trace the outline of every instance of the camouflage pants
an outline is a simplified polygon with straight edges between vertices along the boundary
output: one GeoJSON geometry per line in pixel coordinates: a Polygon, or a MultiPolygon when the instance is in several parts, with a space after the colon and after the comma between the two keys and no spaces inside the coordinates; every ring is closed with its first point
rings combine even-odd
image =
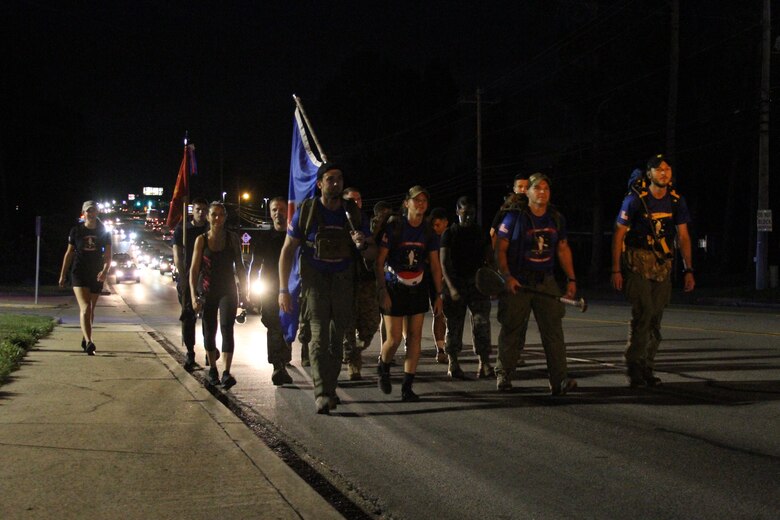
{"type": "Polygon", "coordinates": [[[670,300],[672,286],[670,277],[660,282],[647,279],[639,273],[627,272],[625,282],[625,296],[632,306],[632,314],[625,358],[628,363],[636,363],[652,369],[657,351],[662,338],[661,333],[661,323],[664,309],[670,300]]]}
{"type": "Polygon", "coordinates": [[[471,313],[472,340],[474,352],[485,362],[489,356],[491,348],[491,331],[490,316],[491,304],[490,299],[478,291],[473,280],[461,284],[458,290],[460,297],[457,301],[452,299],[446,290],[443,302],[443,308],[447,326],[445,349],[447,354],[456,356],[462,351],[463,345],[462,341],[467,310],[471,313]]]}
{"type": "Polygon", "coordinates": [[[380,322],[380,314],[376,291],[376,280],[362,280],[357,283],[354,302],[353,322],[347,327],[344,338],[344,357],[351,361],[356,356],[360,356],[361,351],[372,341],[380,322]]]}

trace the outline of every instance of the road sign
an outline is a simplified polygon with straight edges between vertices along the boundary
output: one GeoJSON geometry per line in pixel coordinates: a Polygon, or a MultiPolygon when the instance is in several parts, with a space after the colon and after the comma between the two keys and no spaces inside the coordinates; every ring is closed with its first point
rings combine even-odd
{"type": "Polygon", "coordinates": [[[249,244],[251,240],[251,236],[247,233],[245,232],[241,237],[243,244],[247,245],[249,244]]]}
{"type": "Polygon", "coordinates": [[[772,212],[771,208],[766,210],[757,210],[757,231],[762,232],[772,232],[772,212]]]}

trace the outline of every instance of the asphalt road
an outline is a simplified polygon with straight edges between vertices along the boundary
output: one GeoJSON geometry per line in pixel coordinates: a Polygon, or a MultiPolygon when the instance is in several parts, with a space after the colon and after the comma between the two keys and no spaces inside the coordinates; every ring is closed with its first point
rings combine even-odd
{"type": "MultiPolygon", "coordinates": [[[[368,513],[386,518],[710,518],[780,518],[780,324],[777,313],[751,312],[706,308],[668,308],[664,320],[664,339],[658,359],[658,373],[665,383],[659,390],[630,390],[623,376],[622,354],[629,310],[625,305],[591,303],[588,313],[569,312],[564,322],[571,374],[579,380],[579,390],[560,399],[548,396],[544,356],[534,321],[530,324],[525,365],[512,393],[497,393],[494,380],[448,381],[445,366],[434,363],[429,323],[422,342],[427,353],[420,366],[415,389],[423,399],[418,403],[400,403],[400,367],[394,368],[394,393],[387,397],[377,389],[373,367],[379,348],[377,337],[365,354],[364,382],[349,382],[343,370],[339,393],[343,404],[329,416],[316,416],[308,370],[299,367],[299,344],[294,345],[292,374],[296,385],[282,388],[273,387],[266,358],[265,331],[256,315],[236,327],[236,353],[233,372],[239,383],[229,393],[250,415],[254,414],[303,459],[368,513]]],[[[124,284],[113,287],[144,320],[180,349],[178,306],[171,277],[146,270],[140,284],[124,284]]],[[[476,358],[469,352],[462,361],[466,371],[476,372],[476,358]]],[[[204,360],[200,336],[197,349],[198,362],[204,360]]],[[[494,343],[499,330],[493,320],[494,343]]]]}

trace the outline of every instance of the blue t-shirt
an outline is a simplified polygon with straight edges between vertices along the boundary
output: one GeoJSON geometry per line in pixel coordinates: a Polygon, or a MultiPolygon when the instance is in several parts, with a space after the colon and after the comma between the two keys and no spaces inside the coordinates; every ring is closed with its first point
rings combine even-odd
{"type": "MultiPolygon", "coordinates": [[[[287,228],[287,235],[301,241],[302,257],[317,271],[325,273],[334,273],[343,271],[351,265],[352,257],[341,259],[321,259],[316,256],[314,246],[315,237],[319,227],[319,222],[322,222],[323,228],[343,230],[350,229],[346,219],[346,213],[343,207],[335,211],[331,211],[322,205],[321,201],[318,197],[315,201],[316,206],[311,209],[316,213],[312,216],[309,234],[304,237],[300,221],[300,205],[296,210],[287,228]]],[[[360,229],[368,238],[370,234],[368,228],[368,222],[362,219],[360,229]]]]}
{"type": "Polygon", "coordinates": [[[665,238],[669,244],[676,235],[676,226],[689,223],[691,219],[684,197],[678,199],[676,212],[672,212],[672,197],[668,193],[660,199],[656,198],[649,194],[643,198],[648,209],[649,219],[646,215],[642,202],[637,194],[631,193],[624,200],[616,220],[620,224],[631,228],[628,233],[633,236],[643,239],[647,237],[652,240],[654,228],[659,239],[665,238]]]}
{"type": "Polygon", "coordinates": [[[426,226],[425,222],[416,227],[411,226],[407,219],[403,217],[389,221],[379,239],[379,246],[389,250],[385,263],[385,277],[388,282],[394,282],[399,281],[405,285],[418,285],[423,279],[429,252],[439,250],[439,238],[431,228],[426,232],[426,226]],[[399,234],[398,226],[403,226],[399,234]]]}
{"type": "Polygon", "coordinates": [[[497,236],[510,241],[508,260],[510,272],[516,279],[523,279],[523,272],[543,272],[547,274],[552,274],[554,269],[558,243],[567,239],[565,219],[560,214],[558,219],[560,228],[556,225],[556,219],[552,217],[550,210],[541,216],[535,216],[529,211],[511,211],[506,214],[498,229],[497,236]],[[513,243],[513,237],[517,237],[517,241],[513,243]],[[516,225],[520,228],[515,230],[516,225]]]}

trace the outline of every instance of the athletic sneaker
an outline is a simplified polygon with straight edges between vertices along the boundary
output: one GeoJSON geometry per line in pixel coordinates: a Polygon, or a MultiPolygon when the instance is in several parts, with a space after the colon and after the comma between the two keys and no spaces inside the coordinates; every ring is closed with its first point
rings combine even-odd
{"type": "Polygon", "coordinates": [[[217,368],[213,367],[211,367],[208,373],[207,380],[210,384],[215,385],[215,386],[220,384],[219,374],[217,368]]]}
{"type": "Polygon", "coordinates": [[[86,339],[83,338],[81,342],[81,346],[82,350],[86,352],[87,344],[87,343],[86,339]]]}
{"type": "Polygon", "coordinates": [[[96,347],[94,343],[90,341],[87,345],[85,351],[89,356],[94,356],[95,350],[96,352],[96,347]]]}
{"type": "Polygon", "coordinates": [[[280,386],[286,384],[293,384],[293,379],[287,371],[284,364],[280,364],[274,365],[274,369],[272,373],[272,383],[276,386],[280,386]]]}
{"type": "Polygon", "coordinates": [[[577,387],[577,383],[576,379],[570,378],[564,378],[555,388],[551,388],[551,395],[556,396],[561,396],[574,389],[577,387]]]}
{"type": "Polygon", "coordinates": [[[229,389],[237,383],[236,379],[228,372],[226,371],[222,373],[221,384],[225,390],[229,389]]]}
{"type": "Polygon", "coordinates": [[[330,398],[327,396],[318,396],[315,401],[316,405],[316,413],[319,414],[329,415],[330,411],[330,398]]]}

